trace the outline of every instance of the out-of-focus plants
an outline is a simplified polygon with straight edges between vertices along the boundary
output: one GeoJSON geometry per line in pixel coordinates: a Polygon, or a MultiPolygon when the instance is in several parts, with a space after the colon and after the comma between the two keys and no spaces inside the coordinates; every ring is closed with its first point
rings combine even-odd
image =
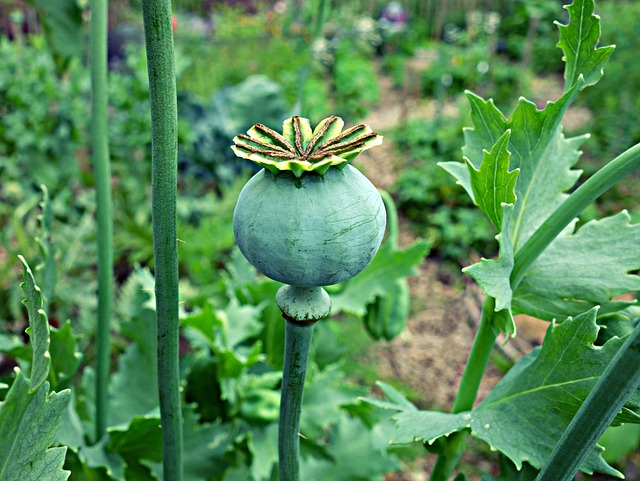
{"type": "Polygon", "coordinates": [[[404,157],[405,168],[399,175],[395,188],[399,209],[404,216],[410,220],[413,229],[432,243],[431,255],[449,262],[459,263],[471,259],[475,253],[495,250],[493,243],[489,241],[492,232],[481,213],[474,206],[461,187],[450,182],[448,175],[437,163],[460,158],[459,146],[462,141],[461,119],[449,119],[440,122],[418,119],[410,120],[404,125],[392,133],[400,154],[404,157]]]}

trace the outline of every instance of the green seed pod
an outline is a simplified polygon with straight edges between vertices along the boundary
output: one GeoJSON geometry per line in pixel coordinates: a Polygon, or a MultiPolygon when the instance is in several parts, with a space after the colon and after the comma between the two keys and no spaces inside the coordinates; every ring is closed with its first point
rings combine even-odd
{"type": "Polygon", "coordinates": [[[365,268],[376,253],[384,235],[386,216],[382,200],[377,190],[365,176],[348,164],[359,152],[379,143],[382,139],[365,126],[358,126],[341,133],[343,122],[336,117],[326,119],[312,132],[306,119],[294,117],[285,122],[283,136],[257,123],[247,134],[236,137],[234,149],[237,155],[248,158],[265,167],[247,183],[240,194],[234,213],[233,227],[238,246],[247,259],[265,276],[290,285],[308,287],[331,285],[350,279],[365,268]]]}

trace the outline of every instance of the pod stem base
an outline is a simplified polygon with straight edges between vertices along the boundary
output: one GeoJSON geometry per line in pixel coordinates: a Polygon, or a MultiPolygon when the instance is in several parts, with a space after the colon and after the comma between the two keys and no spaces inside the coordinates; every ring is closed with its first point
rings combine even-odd
{"type": "Polygon", "coordinates": [[[329,314],[331,302],[327,293],[320,287],[302,287],[285,285],[276,293],[276,300],[286,321],[284,366],[280,408],[279,431],[278,443],[279,449],[279,465],[280,481],[300,481],[299,449],[300,445],[300,420],[304,386],[313,331],[315,323],[329,314]]]}

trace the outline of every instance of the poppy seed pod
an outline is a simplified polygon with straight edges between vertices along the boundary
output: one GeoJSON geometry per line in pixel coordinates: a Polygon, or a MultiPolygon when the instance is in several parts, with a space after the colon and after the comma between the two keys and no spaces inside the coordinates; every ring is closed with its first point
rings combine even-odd
{"type": "Polygon", "coordinates": [[[241,192],[234,212],[233,227],[237,243],[244,256],[261,272],[269,278],[294,286],[309,287],[331,285],[348,280],[363,270],[371,261],[382,241],[386,224],[386,214],[382,200],[377,190],[363,174],[348,164],[360,151],[380,143],[382,138],[365,126],[358,126],[341,133],[343,122],[336,117],[326,119],[312,132],[306,119],[295,117],[285,122],[283,136],[259,124],[245,135],[236,137],[234,149],[237,155],[253,160],[265,168],[251,178],[241,192]]]}

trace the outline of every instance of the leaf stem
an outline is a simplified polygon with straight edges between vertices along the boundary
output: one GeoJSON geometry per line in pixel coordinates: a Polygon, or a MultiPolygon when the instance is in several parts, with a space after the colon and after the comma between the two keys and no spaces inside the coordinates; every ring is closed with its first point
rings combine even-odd
{"type": "Polygon", "coordinates": [[[91,5],[90,37],[91,47],[92,122],[91,138],[92,148],[92,160],[94,171],[97,211],[98,281],[98,310],[96,340],[97,344],[96,365],[96,442],[106,433],[108,413],[108,386],[110,359],[110,327],[113,284],[113,252],[112,241],[113,237],[110,181],[111,175],[109,152],[108,120],[107,45],[107,2],[103,0],[92,0],[91,5]]]}
{"type": "Polygon", "coordinates": [[[163,442],[163,472],[165,481],[181,481],[183,476],[182,456],[183,444],[179,373],[178,266],[176,215],[177,181],[177,104],[171,11],[171,1],[143,0],[142,5],[150,91],[152,131],[152,221],[155,276],[158,364],[158,379],[163,442]]]}
{"type": "Polygon", "coordinates": [[[276,300],[286,321],[285,334],[285,348],[283,378],[281,395],[278,444],[280,481],[300,481],[299,455],[300,421],[304,386],[314,324],[329,314],[330,300],[328,294],[320,287],[299,287],[286,285],[277,291],[276,300]]]}
{"type": "MultiPolygon", "coordinates": [[[[481,318],[471,351],[469,355],[452,410],[453,414],[472,410],[478,392],[481,381],[491,356],[498,332],[493,326],[493,317],[495,305],[495,300],[488,296],[483,302],[481,318]]],[[[448,481],[460,458],[463,453],[467,435],[466,431],[461,431],[453,434],[445,441],[443,453],[439,455],[429,481],[448,481]]]]}
{"type": "Polygon", "coordinates": [[[616,354],[562,436],[545,465],[536,478],[536,481],[567,481],[571,480],[605,430],[611,423],[616,415],[623,407],[627,399],[640,385],[640,323],[634,330],[616,354]]]}
{"type": "Polygon", "coordinates": [[[511,287],[514,292],[531,266],[548,245],[556,238],[565,227],[596,199],[622,179],[640,166],[640,144],[636,144],[603,167],[576,189],[547,219],[534,233],[517,253],[514,260],[514,266],[511,276],[511,287]]]}

